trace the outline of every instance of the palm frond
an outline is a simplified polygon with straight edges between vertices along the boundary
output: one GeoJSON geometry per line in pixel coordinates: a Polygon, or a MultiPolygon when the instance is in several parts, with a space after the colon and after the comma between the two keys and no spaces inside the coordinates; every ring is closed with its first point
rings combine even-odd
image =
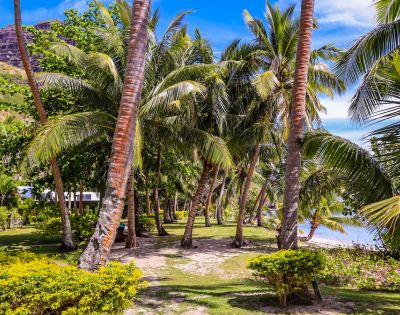
{"type": "Polygon", "coordinates": [[[52,156],[56,156],[66,151],[79,145],[86,140],[98,138],[103,135],[113,131],[116,119],[112,116],[106,113],[100,112],[85,112],[58,117],[49,121],[39,129],[35,137],[25,149],[24,156],[21,163],[21,168],[26,171],[42,163],[48,162],[52,156]]]}

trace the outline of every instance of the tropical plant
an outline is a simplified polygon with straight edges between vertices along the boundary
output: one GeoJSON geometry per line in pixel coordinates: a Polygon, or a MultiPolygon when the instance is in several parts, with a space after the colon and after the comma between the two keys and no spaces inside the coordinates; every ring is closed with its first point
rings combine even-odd
{"type": "MultiPolygon", "coordinates": [[[[39,118],[41,124],[45,124],[47,120],[45,109],[42,102],[39,90],[32,68],[26,46],[22,28],[20,0],[14,0],[14,11],[16,35],[20,54],[29,85],[32,93],[39,118]]],[[[68,210],[66,209],[64,191],[60,170],[56,157],[53,155],[49,158],[51,166],[56,190],[58,198],[58,202],[61,213],[61,219],[63,227],[63,235],[61,249],[65,251],[76,250],[76,245],[73,240],[68,210]]]]}
{"type": "MultiPolygon", "coordinates": [[[[299,43],[300,21],[293,18],[295,6],[291,6],[281,11],[278,6],[272,6],[268,1],[266,12],[267,23],[265,27],[262,21],[251,16],[249,12],[244,12],[245,21],[254,36],[256,44],[250,51],[250,64],[257,64],[256,70],[252,69],[251,84],[254,88],[252,99],[240,128],[236,129],[238,133],[234,138],[240,143],[245,142],[249,144],[249,164],[245,179],[242,193],[240,194],[238,226],[234,245],[240,247],[243,242],[243,227],[244,211],[253,175],[262,147],[269,143],[276,143],[279,138],[288,139],[289,121],[291,106],[291,91],[294,85],[296,54],[296,47],[299,43]],[[257,70],[261,68],[262,74],[257,70]]],[[[303,127],[304,120],[309,127],[319,120],[319,112],[326,110],[320,102],[318,94],[333,96],[335,92],[341,93],[344,89],[344,83],[330,72],[326,62],[333,59],[339,51],[333,46],[329,44],[320,48],[307,53],[308,58],[306,70],[307,70],[308,82],[305,86],[305,103],[303,112],[304,116],[297,121],[303,127]]],[[[289,154],[292,158],[295,155],[289,154]]]]}
{"type": "Polygon", "coordinates": [[[111,155],[104,199],[100,210],[99,219],[94,233],[88,245],[80,259],[80,268],[88,270],[94,270],[104,265],[110,251],[122,214],[128,180],[131,170],[131,162],[133,158],[134,144],[137,116],[139,109],[143,84],[148,27],[148,21],[150,9],[150,1],[135,1],[133,5],[132,20],[128,50],[128,57],[126,63],[126,69],[120,103],[119,114],[114,132],[113,147],[111,155]]]}

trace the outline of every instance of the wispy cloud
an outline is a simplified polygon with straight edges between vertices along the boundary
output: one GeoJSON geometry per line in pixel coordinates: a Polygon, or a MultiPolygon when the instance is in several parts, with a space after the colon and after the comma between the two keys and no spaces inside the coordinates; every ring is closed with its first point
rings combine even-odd
{"type": "MultiPolygon", "coordinates": [[[[315,13],[320,23],[327,24],[332,24],[345,26],[362,27],[369,27],[374,24],[374,11],[372,5],[372,0],[319,0],[315,2],[315,13]]],[[[293,2],[292,0],[279,0],[278,4],[283,7],[293,2]]],[[[300,9],[298,5],[298,10],[300,9]]]]}

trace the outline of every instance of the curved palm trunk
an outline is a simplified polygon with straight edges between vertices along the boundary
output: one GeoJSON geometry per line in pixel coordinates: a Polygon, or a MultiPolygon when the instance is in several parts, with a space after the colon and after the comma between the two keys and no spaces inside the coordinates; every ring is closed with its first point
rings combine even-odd
{"type": "Polygon", "coordinates": [[[205,208],[204,212],[205,220],[205,226],[207,227],[211,227],[210,217],[209,210],[212,198],[213,190],[214,192],[216,182],[218,175],[220,167],[219,165],[215,168],[214,173],[214,175],[212,179],[212,181],[210,185],[210,189],[208,194],[205,208]]]}
{"type": "Polygon", "coordinates": [[[134,177],[134,171],[132,168],[131,173],[131,174],[128,181],[127,193],[128,215],[127,214],[128,223],[127,221],[128,232],[125,244],[126,249],[127,248],[134,248],[138,247],[137,239],[136,237],[135,210],[135,190],[134,186],[135,182],[134,177]]]}
{"type": "Polygon", "coordinates": [[[93,270],[105,265],[108,256],[115,238],[117,229],[121,218],[125,200],[127,184],[131,169],[131,165],[133,157],[134,144],[137,116],[139,108],[144,74],[145,57],[147,40],[148,19],[150,8],[150,0],[135,0],[132,12],[132,21],[128,51],[127,66],[120,106],[119,113],[115,129],[112,150],[110,160],[105,193],[99,215],[98,222],[93,235],[86,249],[80,259],[80,268],[87,270],[93,270]]]}
{"type": "MultiPolygon", "coordinates": [[[[25,42],[23,35],[21,15],[20,0],[14,0],[15,27],[17,40],[22,62],[26,73],[28,82],[34,99],[34,101],[41,125],[47,122],[47,118],[44,106],[43,105],[39,90],[30,62],[25,42]]],[[[63,184],[62,182],[60,170],[56,157],[54,155],[50,160],[51,167],[54,180],[58,203],[61,212],[62,230],[62,238],[61,251],[67,251],[74,250],[77,248],[73,239],[68,209],[66,207],[63,184]]]]}
{"type": "Polygon", "coordinates": [[[148,182],[148,173],[146,173],[145,180],[145,188],[146,204],[146,214],[149,215],[151,211],[151,205],[149,189],[148,182]]]}
{"type": "Polygon", "coordinates": [[[157,230],[158,232],[158,236],[164,236],[168,235],[168,234],[163,227],[160,216],[160,208],[159,191],[159,187],[161,179],[161,146],[158,151],[157,158],[156,184],[154,188],[154,211],[157,230]]]}
{"type": "Polygon", "coordinates": [[[302,0],[299,35],[294,82],[292,93],[292,102],[290,112],[290,128],[288,142],[288,148],[285,178],[285,189],[283,209],[282,229],[280,233],[280,243],[283,249],[294,249],[298,248],[298,230],[297,225],[299,193],[300,187],[299,181],[301,158],[301,145],[304,129],[306,93],[308,76],[308,70],[310,55],[312,38],[313,22],[314,0],[302,0]]]}
{"type": "Polygon", "coordinates": [[[256,209],[258,209],[258,205],[260,204],[260,200],[262,193],[262,188],[261,188],[253,205],[253,207],[250,213],[250,217],[248,218],[248,222],[250,222],[250,223],[256,218],[257,214],[256,209]]]}
{"type": "Polygon", "coordinates": [[[255,147],[254,152],[245,180],[239,204],[239,212],[237,222],[237,227],[235,239],[232,245],[237,248],[243,247],[243,229],[244,223],[245,209],[252,180],[256,165],[259,157],[260,150],[260,146],[258,143],[255,147]]]}
{"type": "Polygon", "coordinates": [[[267,201],[267,198],[264,194],[264,199],[260,200],[260,202],[259,207],[257,213],[257,225],[258,227],[262,227],[263,223],[263,219],[262,210],[264,206],[267,201]]]}
{"type": "Polygon", "coordinates": [[[223,223],[223,218],[222,207],[223,199],[225,188],[227,176],[227,173],[224,169],[224,174],[222,182],[221,187],[219,198],[218,200],[216,213],[217,217],[217,221],[218,225],[224,224],[223,223]]]}
{"type": "Polygon", "coordinates": [[[310,231],[308,235],[305,239],[306,242],[311,240],[315,234],[316,231],[319,225],[318,223],[313,223],[311,226],[311,227],[310,231]]]}
{"type": "Polygon", "coordinates": [[[200,179],[198,185],[197,189],[192,201],[187,223],[181,243],[181,247],[188,249],[192,248],[192,239],[193,227],[197,213],[197,209],[204,192],[206,183],[208,179],[208,177],[211,167],[205,160],[204,162],[203,171],[200,179]]]}

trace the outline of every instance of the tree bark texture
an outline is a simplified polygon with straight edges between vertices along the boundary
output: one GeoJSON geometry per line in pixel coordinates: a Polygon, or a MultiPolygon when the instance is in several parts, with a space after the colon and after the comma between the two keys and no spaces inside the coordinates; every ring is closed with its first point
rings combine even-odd
{"type": "Polygon", "coordinates": [[[204,212],[205,222],[205,226],[207,227],[211,227],[210,215],[209,210],[211,203],[212,199],[212,195],[214,191],[220,167],[218,164],[218,166],[214,166],[214,174],[212,180],[210,184],[210,189],[207,198],[204,212]]]}
{"type": "MultiPolygon", "coordinates": [[[[46,112],[41,98],[39,90],[32,68],[27,50],[22,28],[21,10],[20,1],[18,0],[14,0],[14,14],[16,35],[21,58],[27,78],[34,100],[40,123],[44,125],[47,121],[46,112]]],[[[61,214],[62,228],[62,238],[61,251],[69,251],[74,250],[77,248],[73,238],[70,221],[70,215],[65,202],[64,189],[59,166],[56,157],[54,156],[50,158],[50,163],[55,185],[56,194],[61,214]]]]}
{"type": "Polygon", "coordinates": [[[128,50],[127,65],[118,117],[115,129],[107,179],[105,193],[99,215],[97,225],[86,249],[80,259],[80,268],[87,270],[94,270],[105,265],[108,256],[115,238],[117,230],[122,214],[124,206],[128,179],[130,175],[133,155],[137,116],[139,108],[143,83],[148,27],[148,20],[150,9],[150,0],[135,0],[132,9],[132,20],[128,50]]]}
{"type": "Polygon", "coordinates": [[[203,171],[199,181],[197,189],[195,194],[192,199],[190,211],[188,217],[188,219],[183,237],[181,243],[181,247],[188,249],[192,248],[192,241],[193,227],[197,213],[198,206],[203,195],[204,194],[205,186],[207,182],[209,173],[211,168],[210,164],[205,161],[203,167],[203,171]]]}
{"type": "Polygon", "coordinates": [[[288,148],[285,178],[285,187],[283,207],[282,229],[280,235],[280,242],[283,249],[294,249],[298,248],[298,228],[297,224],[299,195],[300,185],[299,181],[301,162],[301,147],[304,131],[306,96],[309,62],[311,49],[313,25],[314,0],[302,0],[299,32],[294,81],[292,93],[292,101],[290,111],[290,126],[288,142],[288,148]]]}

